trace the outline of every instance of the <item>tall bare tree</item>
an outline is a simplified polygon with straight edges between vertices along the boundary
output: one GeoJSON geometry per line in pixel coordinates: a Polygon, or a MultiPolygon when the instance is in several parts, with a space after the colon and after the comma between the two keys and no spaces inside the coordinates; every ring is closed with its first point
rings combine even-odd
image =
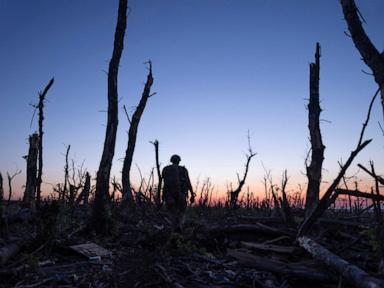
{"type": "Polygon", "coordinates": [[[120,60],[124,45],[124,38],[127,20],[127,10],[128,0],[119,0],[118,16],[114,39],[114,45],[112,57],[109,63],[108,78],[108,109],[107,124],[104,145],[102,156],[97,174],[96,190],[91,223],[92,228],[99,233],[109,233],[110,215],[109,178],[114,155],[118,122],[118,73],[120,60]]]}
{"type": "Polygon", "coordinates": [[[162,181],[162,177],[160,169],[159,154],[159,141],[157,140],[153,141],[155,142],[150,142],[154,145],[155,151],[156,170],[157,171],[158,183],[156,193],[156,197],[155,201],[157,206],[160,207],[161,203],[161,197],[162,181]]]}
{"type": "MultiPolygon", "coordinates": [[[[3,180],[1,172],[0,173],[0,224],[2,225],[3,209],[3,201],[4,193],[3,184],[3,180]]],[[[2,228],[1,226],[0,229],[2,228]]]]}
{"type": "Polygon", "coordinates": [[[64,203],[66,200],[66,198],[68,194],[68,190],[69,174],[69,166],[68,161],[69,153],[71,146],[72,145],[68,145],[66,148],[65,160],[64,173],[64,181],[63,190],[59,196],[59,200],[60,198],[64,203]]]}
{"type": "Polygon", "coordinates": [[[44,132],[43,131],[44,109],[44,103],[46,95],[48,91],[53,84],[54,82],[54,78],[52,78],[46,86],[43,92],[39,92],[39,102],[37,106],[38,110],[38,124],[39,130],[38,161],[38,168],[36,198],[36,206],[40,208],[41,194],[41,189],[43,169],[43,136],[44,132]]]}
{"type": "Polygon", "coordinates": [[[142,95],[139,103],[135,110],[131,120],[129,120],[130,124],[128,135],[128,143],[124,160],[122,172],[123,203],[124,204],[133,204],[133,197],[130,176],[130,171],[131,167],[136,143],[137,135],[138,128],[140,120],[146,106],[147,101],[153,94],[151,96],[151,87],[153,83],[152,66],[151,61],[148,61],[149,71],[142,95]]]}
{"type": "Polygon", "coordinates": [[[361,18],[365,22],[361,14],[356,5],[354,0],[340,0],[345,20],[346,20],[352,39],[363,60],[366,64],[372,71],[374,76],[375,81],[379,86],[381,90],[381,101],[384,115],[384,52],[380,53],[376,47],[373,44],[370,39],[367,35],[362,25],[361,18]]]}
{"type": "Polygon", "coordinates": [[[39,138],[38,134],[36,133],[29,136],[29,149],[28,156],[26,156],[27,164],[27,170],[26,168],[27,177],[24,194],[23,201],[25,206],[34,209],[35,207],[35,199],[37,183],[37,165],[39,138]]]}
{"type": "Polygon", "coordinates": [[[311,148],[311,160],[310,165],[306,167],[308,181],[308,185],[306,195],[306,202],[305,206],[306,214],[307,216],[316,207],[319,201],[319,195],[322,171],[322,166],[324,158],[324,152],[325,146],[323,145],[320,127],[320,114],[321,112],[319,94],[320,54],[320,44],[316,43],[315,63],[310,63],[310,95],[308,107],[308,120],[309,118],[308,126],[310,134],[311,148]]]}
{"type": "Polygon", "coordinates": [[[380,87],[374,95],[369,105],[368,112],[360,134],[358,142],[355,149],[351,152],[345,164],[341,165],[340,170],[333,182],[332,182],[315,208],[304,220],[299,227],[298,236],[301,236],[309,233],[313,225],[323,214],[333,202],[337,199],[338,193],[335,192],[335,190],[338,186],[340,182],[343,178],[347,170],[350,166],[355,158],[373,139],[363,140],[366,128],[369,122],[372,108],[375,100],[380,91],[380,87]]]}
{"type": "Polygon", "coordinates": [[[248,132],[248,152],[246,155],[247,160],[246,161],[244,174],[242,179],[240,179],[239,175],[237,175],[238,179],[238,184],[237,188],[229,192],[230,198],[230,207],[233,209],[237,208],[238,200],[239,195],[245,183],[246,178],[248,174],[249,168],[250,163],[252,159],[256,154],[257,153],[254,153],[251,147],[250,140],[250,136],[248,132]]]}

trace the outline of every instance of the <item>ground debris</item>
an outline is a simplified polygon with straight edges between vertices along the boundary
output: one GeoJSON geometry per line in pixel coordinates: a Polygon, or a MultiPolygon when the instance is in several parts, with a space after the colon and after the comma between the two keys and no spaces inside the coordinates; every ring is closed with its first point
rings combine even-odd
{"type": "MultiPolygon", "coordinates": [[[[125,219],[119,219],[116,223],[116,228],[112,235],[102,237],[90,234],[83,230],[85,214],[75,213],[75,218],[54,235],[48,225],[56,225],[57,221],[45,221],[47,228],[46,239],[35,238],[21,247],[15,256],[9,259],[0,266],[0,287],[177,287],[272,287],[317,287],[321,288],[338,287],[341,278],[338,271],[316,261],[296,240],[295,230],[274,218],[227,213],[224,208],[220,211],[203,210],[197,208],[189,210],[189,216],[182,233],[173,233],[167,215],[162,211],[151,210],[139,211],[125,219]]],[[[377,265],[375,234],[370,224],[373,220],[369,213],[359,218],[344,214],[340,215],[329,211],[315,226],[311,237],[319,244],[351,263],[361,268],[372,276],[380,278],[376,273],[377,265]]],[[[12,239],[23,239],[28,233],[33,234],[35,223],[26,223],[22,225],[15,223],[10,226],[10,239],[0,241],[0,249],[12,243],[12,239]]],[[[54,219],[61,214],[52,214],[54,219]]]]}

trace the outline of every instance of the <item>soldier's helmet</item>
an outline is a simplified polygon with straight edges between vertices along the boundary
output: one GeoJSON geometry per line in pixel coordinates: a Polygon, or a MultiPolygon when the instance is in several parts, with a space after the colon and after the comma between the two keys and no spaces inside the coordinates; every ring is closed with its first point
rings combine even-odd
{"type": "Polygon", "coordinates": [[[170,159],[170,162],[174,164],[179,164],[179,163],[181,160],[180,156],[175,154],[176,155],[172,155],[170,159]]]}

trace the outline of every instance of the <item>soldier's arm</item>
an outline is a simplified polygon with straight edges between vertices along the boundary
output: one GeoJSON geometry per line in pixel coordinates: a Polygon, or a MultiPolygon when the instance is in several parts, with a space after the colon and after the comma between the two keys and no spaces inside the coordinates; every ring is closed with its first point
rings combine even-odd
{"type": "Polygon", "coordinates": [[[185,168],[184,167],[187,181],[187,185],[189,190],[191,194],[191,196],[195,196],[194,192],[193,191],[193,190],[189,176],[188,172],[189,171],[185,168]]]}

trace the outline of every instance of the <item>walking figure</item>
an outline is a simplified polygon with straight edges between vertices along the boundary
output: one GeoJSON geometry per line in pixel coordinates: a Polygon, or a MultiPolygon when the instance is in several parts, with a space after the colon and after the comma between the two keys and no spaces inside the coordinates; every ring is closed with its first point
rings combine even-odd
{"type": "Polygon", "coordinates": [[[192,187],[189,177],[187,169],[183,166],[179,166],[181,159],[179,155],[174,155],[169,159],[172,164],[165,167],[162,172],[162,177],[164,182],[163,195],[163,200],[165,201],[166,207],[169,212],[172,219],[173,225],[173,229],[180,233],[184,222],[185,213],[187,205],[188,190],[191,193],[190,202],[194,203],[195,198],[195,194],[192,187]]]}

